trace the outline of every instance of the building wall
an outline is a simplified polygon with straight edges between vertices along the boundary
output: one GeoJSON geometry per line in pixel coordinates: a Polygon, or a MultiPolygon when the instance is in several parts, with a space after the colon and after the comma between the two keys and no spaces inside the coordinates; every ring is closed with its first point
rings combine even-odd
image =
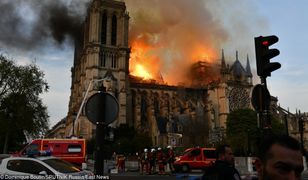
{"type": "Polygon", "coordinates": [[[128,67],[128,60],[130,50],[128,46],[128,21],[129,17],[125,10],[125,6],[124,2],[104,0],[95,0],[89,7],[87,16],[84,25],[84,35],[83,42],[78,42],[79,48],[76,48],[74,65],[72,68],[72,83],[67,125],[67,136],[69,136],[72,132],[73,125],[71,124],[75,121],[75,134],[90,138],[92,135],[91,131],[95,128],[87,119],[81,111],[79,118],[75,120],[82,104],[84,102],[92,95],[96,93],[104,87],[106,91],[115,95],[118,100],[120,108],[119,116],[113,125],[126,124],[126,107],[128,67]],[[116,32],[116,42],[115,45],[112,41],[113,31],[116,32]],[[115,30],[112,27],[113,19],[116,19],[116,26],[115,30]],[[107,24],[105,34],[103,34],[102,28],[104,27],[103,24],[107,24]],[[102,36],[106,36],[106,41],[103,42],[102,36]],[[106,22],[103,18],[104,14],[107,17],[106,22]]]}
{"type": "MultiPolygon", "coordinates": [[[[89,138],[93,137],[95,130],[95,126],[86,117],[81,107],[86,102],[88,98],[99,90],[104,89],[115,96],[119,103],[119,115],[116,121],[110,125],[115,127],[121,124],[128,124],[138,130],[147,132],[152,138],[153,143],[159,145],[165,145],[175,138],[177,142],[186,144],[191,143],[191,136],[195,136],[185,125],[182,132],[167,131],[163,131],[158,124],[158,119],[165,120],[170,125],[172,118],[189,121],[190,124],[198,124],[201,118],[204,122],[204,127],[203,131],[206,136],[210,136],[211,129],[218,128],[221,134],[226,127],[226,118],[232,107],[240,108],[249,106],[249,93],[252,86],[247,80],[246,75],[240,74],[239,78],[234,78],[232,68],[216,65],[214,69],[220,68],[224,68],[221,75],[221,79],[216,79],[212,82],[204,81],[204,78],[194,79],[195,84],[194,88],[173,87],[156,83],[145,83],[137,82],[128,75],[130,49],[128,43],[128,31],[129,17],[124,2],[109,0],[94,0],[89,7],[87,16],[84,25],[84,33],[82,42],[77,42],[76,45],[74,64],[72,68],[72,78],[71,93],[69,105],[68,119],[66,123],[66,136],[74,135],[89,138]],[[240,91],[240,95],[248,95],[248,96],[241,96],[240,100],[235,102],[236,96],[240,91]],[[117,27],[113,26],[113,21],[116,21],[117,27]],[[116,36],[116,43],[112,40],[116,36]],[[148,107],[143,107],[144,102],[148,107]],[[160,109],[155,109],[157,105],[160,109]]],[[[209,68],[214,67],[204,62],[200,62],[195,68],[209,68]]],[[[224,61],[224,54],[221,59],[224,61]]],[[[209,77],[206,73],[204,77],[209,77]]],[[[204,139],[204,144],[208,141],[204,139]]],[[[237,66],[241,66],[239,62],[237,66]]]]}

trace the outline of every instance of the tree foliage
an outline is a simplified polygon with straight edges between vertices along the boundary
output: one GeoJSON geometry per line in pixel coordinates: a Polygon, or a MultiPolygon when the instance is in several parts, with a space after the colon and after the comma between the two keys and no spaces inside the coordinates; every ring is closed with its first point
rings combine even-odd
{"type": "MultiPolygon", "coordinates": [[[[250,109],[240,109],[230,113],[227,118],[227,127],[226,131],[227,139],[233,148],[236,155],[247,155],[256,153],[257,144],[261,137],[262,133],[260,129],[258,128],[257,113],[250,109]]],[[[270,117],[272,125],[272,132],[276,134],[281,134],[285,132],[283,124],[279,123],[279,121],[271,116],[270,117]]]]}
{"type": "Polygon", "coordinates": [[[36,137],[44,133],[48,128],[48,120],[47,107],[43,105],[42,101],[39,95],[44,92],[47,92],[48,88],[48,84],[44,78],[44,73],[34,64],[23,66],[19,66],[13,61],[1,55],[0,56],[0,126],[2,127],[0,131],[0,146],[6,152],[8,145],[10,145],[8,150],[16,150],[15,147],[19,144],[25,142],[25,135],[36,137]]]}
{"type": "Polygon", "coordinates": [[[257,125],[257,115],[253,110],[249,109],[240,109],[230,113],[227,118],[227,126],[226,131],[227,139],[233,148],[235,153],[238,154],[246,154],[249,148],[247,147],[249,147],[248,143],[250,143],[250,145],[251,149],[255,149],[251,146],[255,142],[259,135],[259,131],[257,125]]]}

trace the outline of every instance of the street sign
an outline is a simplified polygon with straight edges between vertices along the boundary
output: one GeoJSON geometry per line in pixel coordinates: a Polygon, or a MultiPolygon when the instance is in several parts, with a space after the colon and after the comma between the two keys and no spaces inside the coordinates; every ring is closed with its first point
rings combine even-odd
{"type": "Polygon", "coordinates": [[[268,108],[270,104],[270,94],[267,88],[264,86],[260,84],[258,84],[253,88],[251,101],[254,108],[257,112],[262,112],[264,110],[268,110],[268,108]]]}
{"type": "Polygon", "coordinates": [[[117,117],[119,112],[119,106],[118,102],[114,96],[109,93],[104,92],[100,92],[91,96],[88,100],[85,107],[85,112],[88,119],[94,124],[98,122],[102,122],[103,124],[107,125],[111,123],[116,120],[117,117]]]}

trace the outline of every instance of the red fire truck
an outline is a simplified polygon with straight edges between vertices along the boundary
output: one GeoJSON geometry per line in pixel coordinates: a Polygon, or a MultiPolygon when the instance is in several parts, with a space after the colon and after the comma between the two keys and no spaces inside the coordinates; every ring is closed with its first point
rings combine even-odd
{"type": "Polygon", "coordinates": [[[74,164],[81,165],[86,162],[86,144],[85,139],[35,139],[30,143],[25,146],[18,154],[19,156],[32,155],[36,155],[43,151],[45,152],[49,152],[52,156],[58,157],[74,164]]]}
{"type": "Polygon", "coordinates": [[[176,161],[174,162],[174,166],[177,172],[178,171],[186,172],[192,169],[205,169],[211,166],[216,160],[216,149],[214,148],[189,148],[184,151],[183,155],[176,157],[176,161]]]}

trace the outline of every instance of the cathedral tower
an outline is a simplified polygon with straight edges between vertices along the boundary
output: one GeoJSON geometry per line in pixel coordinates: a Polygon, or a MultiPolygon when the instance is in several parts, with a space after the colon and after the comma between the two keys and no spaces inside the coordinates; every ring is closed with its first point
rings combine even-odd
{"type": "Polygon", "coordinates": [[[104,89],[112,94],[118,99],[120,110],[118,118],[113,124],[115,126],[126,123],[126,109],[128,81],[128,74],[130,50],[128,46],[128,34],[129,16],[126,10],[125,2],[118,0],[93,0],[88,8],[87,15],[83,25],[83,39],[76,43],[75,55],[74,60],[74,65],[71,70],[72,74],[71,94],[70,99],[67,126],[67,136],[73,135],[82,136],[88,136],[92,134],[94,127],[87,119],[85,115],[80,108],[84,102],[93,94],[100,90],[104,89]]]}

